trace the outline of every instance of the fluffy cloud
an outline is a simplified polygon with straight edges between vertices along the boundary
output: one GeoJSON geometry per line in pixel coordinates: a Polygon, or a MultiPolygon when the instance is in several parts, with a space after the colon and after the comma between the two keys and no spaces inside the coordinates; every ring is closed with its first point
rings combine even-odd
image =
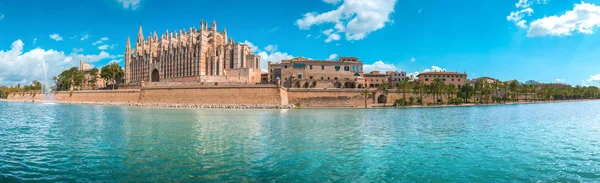
{"type": "Polygon", "coordinates": [[[333,5],[337,4],[342,0],[322,0],[326,3],[333,4],[333,5]]]}
{"type": "Polygon", "coordinates": [[[81,48],[73,48],[72,51],[74,53],[79,53],[83,51],[85,49],[81,48]]]}
{"type": "Polygon", "coordinates": [[[130,9],[135,10],[139,7],[140,3],[141,0],[117,0],[118,3],[122,4],[122,5],[124,9],[127,9],[132,8],[130,9]]]}
{"type": "Polygon", "coordinates": [[[37,38],[34,38],[33,43],[31,44],[36,44],[37,42],[37,38]]]}
{"type": "MultiPolygon", "coordinates": [[[[301,29],[309,29],[314,25],[318,25],[326,23],[333,24],[336,31],[335,33],[330,33],[328,40],[333,41],[336,36],[332,37],[330,36],[334,34],[339,38],[339,33],[345,32],[346,40],[360,40],[365,38],[370,33],[376,31],[385,27],[385,23],[392,22],[389,15],[394,12],[396,0],[373,0],[369,1],[361,0],[344,0],[342,4],[334,10],[319,14],[312,12],[304,14],[303,18],[296,20],[296,25],[301,29]]],[[[335,4],[340,3],[336,0],[325,0],[325,2],[335,4]]]]}
{"type": "Polygon", "coordinates": [[[336,54],[331,54],[328,58],[327,60],[333,60],[337,58],[339,56],[336,54]]]}
{"type": "Polygon", "coordinates": [[[332,35],[331,33],[325,41],[326,42],[328,43],[332,41],[336,41],[340,39],[340,35],[336,33],[333,33],[332,35]]]}
{"type": "Polygon", "coordinates": [[[375,63],[371,64],[364,64],[363,67],[364,72],[379,71],[383,72],[388,71],[396,71],[398,70],[394,64],[387,64],[380,60],[381,61],[376,61],[375,63]]]}
{"type": "Polygon", "coordinates": [[[598,74],[596,75],[590,76],[590,79],[589,77],[588,82],[600,83],[600,74],[598,74]]]}
{"type": "Polygon", "coordinates": [[[565,79],[563,79],[557,78],[555,81],[555,83],[565,83],[565,79]]]}
{"type": "Polygon", "coordinates": [[[102,45],[97,48],[100,50],[114,49],[115,45],[114,44],[110,45],[105,45],[107,44],[103,45],[102,45]]]}
{"type": "Polygon", "coordinates": [[[547,4],[549,0],[520,0],[515,4],[516,8],[529,8],[533,3],[540,4],[547,4]]]}
{"type": "Polygon", "coordinates": [[[265,47],[265,51],[271,52],[275,52],[277,50],[277,46],[275,45],[269,45],[265,47]]]}
{"type": "Polygon", "coordinates": [[[108,41],[110,39],[107,37],[102,37],[101,39],[91,44],[93,45],[93,46],[104,43],[104,41],[108,41]]]}
{"type": "Polygon", "coordinates": [[[251,49],[251,51],[258,54],[261,58],[261,71],[266,72],[267,72],[268,66],[268,62],[270,61],[274,63],[276,62],[280,62],[282,60],[288,60],[294,58],[294,56],[284,52],[277,52],[277,46],[275,45],[269,45],[265,47],[265,51],[259,50],[257,46],[256,46],[252,43],[246,40],[245,41],[241,43],[248,45],[251,49]]]}
{"type": "Polygon", "coordinates": [[[533,14],[533,9],[529,8],[527,8],[519,11],[515,11],[510,13],[510,15],[506,17],[508,21],[510,21],[514,22],[517,26],[521,28],[525,28],[527,27],[526,23],[527,21],[523,19],[525,15],[530,16],[533,14]]]}
{"type": "Polygon", "coordinates": [[[83,41],[89,38],[89,35],[85,34],[87,35],[81,36],[83,37],[79,39],[82,41],[83,41]]]}
{"type": "Polygon", "coordinates": [[[53,34],[49,35],[50,38],[56,41],[62,41],[63,39],[63,37],[58,34],[53,34]]]}
{"type": "Polygon", "coordinates": [[[416,58],[412,57],[410,61],[412,62],[416,62],[416,58]]]}
{"type": "Polygon", "coordinates": [[[259,50],[258,47],[253,44],[247,40],[246,40],[243,42],[241,43],[244,44],[248,46],[251,50],[253,52],[257,52],[259,50]]]}
{"type": "Polygon", "coordinates": [[[568,11],[564,14],[559,16],[551,16],[532,21],[532,22],[528,31],[528,37],[545,36],[569,36],[574,32],[586,34],[590,34],[594,33],[594,28],[600,25],[600,6],[588,3],[582,2],[579,4],[575,4],[573,10],[568,11]]]}
{"type": "Polygon", "coordinates": [[[431,68],[429,69],[424,69],[423,72],[444,72],[447,70],[437,66],[431,66],[431,68]]]}
{"type": "Polygon", "coordinates": [[[79,61],[82,60],[90,62],[94,62],[113,57],[106,52],[102,52],[97,55],[85,55],[74,53],[68,54],[68,55],[61,51],[51,50],[45,50],[38,47],[27,52],[23,52],[24,44],[21,40],[13,42],[10,50],[0,50],[0,71],[0,78],[2,78],[1,85],[13,85],[18,83],[25,84],[34,80],[43,81],[43,69],[42,62],[45,61],[49,79],[50,78],[57,75],[65,69],[79,65],[79,61]]]}

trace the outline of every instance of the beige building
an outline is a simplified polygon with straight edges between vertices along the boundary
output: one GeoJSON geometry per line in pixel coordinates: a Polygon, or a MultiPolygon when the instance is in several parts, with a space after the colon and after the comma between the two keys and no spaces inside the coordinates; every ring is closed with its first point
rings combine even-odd
{"type": "Polygon", "coordinates": [[[234,42],[232,38],[228,37],[226,29],[221,32],[218,31],[216,22],[213,21],[212,25],[209,29],[207,22],[200,22],[200,29],[192,28],[188,30],[181,30],[177,32],[169,32],[168,30],[163,34],[159,35],[155,32],[145,39],[142,31],[142,27],[140,26],[135,46],[132,50],[130,43],[130,39],[127,40],[125,56],[125,83],[131,85],[139,84],[143,81],[148,82],[219,82],[242,83],[260,83],[260,57],[252,53],[250,49],[247,45],[234,42]]]}
{"type": "Polygon", "coordinates": [[[276,83],[278,78],[284,87],[306,87],[304,86],[322,88],[354,88],[364,86],[364,79],[362,78],[363,68],[363,63],[358,58],[352,57],[340,57],[338,61],[330,60],[309,60],[305,58],[299,57],[289,60],[283,60],[277,63],[273,63],[269,62],[268,67],[268,78],[270,83],[276,83]]]}
{"type": "Polygon", "coordinates": [[[467,76],[466,72],[462,74],[457,72],[424,72],[426,73],[422,73],[417,76],[419,80],[424,81],[424,83],[428,85],[432,83],[431,82],[437,78],[440,78],[446,84],[453,84],[458,88],[464,86],[467,81],[467,76]]]}
{"type": "Polygon", "coordinates": [[[91,71],[93,69],[90,64],[84,63],[83,60],[80,60],[80,63],[79,70],[83,72],[84,74],[84,82],[83,89],[88,90],[93,89],[104,88],[106,87],[106,83],[104,79],[102,78],[101,77],[101,71],[99,68],[96,77],[97,78],[95,84],[95,86],[93,86],[93,84],[89,82],[92,78],[91,71]]]}
{"type": "Polygon", "coordinates": [[[389,83],[394,87],[396,86],[403,81],[403,80],[408,78],[406,74],[407,73],[403,71],[397,72],[399,71],[387,71],[386,74],[387,75],[389,76],[389,83]]]}
{"type": "Polygon", "coordinates": [[[386,73],[387,74],[380,73],[380,71],[372,71],[372,72],[365,74],[364,75],[365,82],[367,87],[370,88],[376,88],[380,86],[381,84],[385,83],[389,83],[390,77],[391,76],[386,73]]]}

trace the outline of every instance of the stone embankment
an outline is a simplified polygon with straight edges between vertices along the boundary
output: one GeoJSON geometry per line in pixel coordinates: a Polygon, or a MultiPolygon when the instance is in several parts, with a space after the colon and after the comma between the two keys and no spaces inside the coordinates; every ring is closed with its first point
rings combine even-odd
{"type": "MultiPolygon", "coordinates": [[[[297,109],[296,105],[279,105],[257,104],[161,104],[139,103],[130,103],[108,102],[88,102],[66,101],[55,101],[55,103],[68,104],[88,104],[93,105],[116,106],[125,106],[144,107],[167,108],[192,108],[215,109],[297,109]]],[[[1,101],[8,101],[31,102],[46,102],[48,101],[30,100],[0,100],[1,101]]]]}

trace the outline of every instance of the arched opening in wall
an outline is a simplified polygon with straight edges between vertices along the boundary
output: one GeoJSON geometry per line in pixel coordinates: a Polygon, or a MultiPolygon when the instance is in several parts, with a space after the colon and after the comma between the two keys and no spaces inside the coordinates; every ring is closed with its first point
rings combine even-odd
{"type": "Polygon", "coordinates": [[[387,99],[385,95],[381,95],[377,98],[377,102],[380,103],[386,103],[387,99]]]}
{"type": "Polygon", "coordinates": [[[155,68],[152,72],[151,77],[151,82],[159,82],[159,71],[156,69],[155,68]]]}

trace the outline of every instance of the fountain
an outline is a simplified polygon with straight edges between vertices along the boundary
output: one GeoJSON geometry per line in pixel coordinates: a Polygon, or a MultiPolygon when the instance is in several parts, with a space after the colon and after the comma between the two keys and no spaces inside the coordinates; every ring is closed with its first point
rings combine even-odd
{"type": "Polygon", "coordinates": [[[51,89],[49,84],[48,83],[47,69],[46,66],[45,61],[46,60],[42,59],[42,63],[44,75],[44,78],[42,86],[42,94],[44,102],[50,103],[54,103],[54,99],[51,93],[51,89]]]}

